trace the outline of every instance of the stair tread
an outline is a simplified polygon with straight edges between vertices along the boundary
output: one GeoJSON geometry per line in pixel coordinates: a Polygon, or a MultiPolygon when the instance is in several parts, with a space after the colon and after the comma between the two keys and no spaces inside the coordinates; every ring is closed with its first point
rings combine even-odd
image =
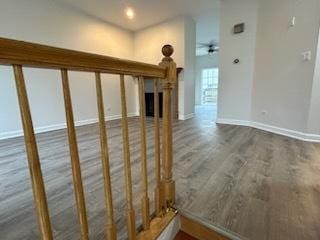
{"type": "Polygon", "coordinates": [[[176,236],[174,240],[199,240],[195,238],[182,231],[179,231],[179,232],[176,236]]]}

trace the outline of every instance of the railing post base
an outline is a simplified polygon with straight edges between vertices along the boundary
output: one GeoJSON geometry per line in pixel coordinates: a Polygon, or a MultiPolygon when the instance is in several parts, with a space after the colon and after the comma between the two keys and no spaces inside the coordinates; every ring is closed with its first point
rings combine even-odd
{"type": "Polygon", "coordinates": [[[148,230],[150,227],[150,222],[149,205],[149,198],[147,197],[143,197],[141,201],[142,210],[142,214],[143,228],[144,230],[148,230]]]}
{"type": "Polygon", "coordinates": [[[157,217],[161,217],[162,216],[164,212],[163,210],[165,203],[164,199],[163,188],[161,184],[160,182],[160,184],[155,190],[155,212],[157,217]]]}
{"type": "Polygon", "coordinates": [[[135,218],[135,214],[134,210],[128,210],[127,213],[127,223],[128,235],[128,239],[131,240],[136,240],[136,233],[135,218]]]}
{"type": "Polygon", "coordinates": [[[110,224],[108,225],[107,226],[107,239],[114,240],[118,239],[117,238],[117,236],[116,238],[117,234],[116,225],[114,224],[110,224]]]}
{"type": "Polygon", "coordinates": [[[166,209],[170,208],[170,207],[174,206],[175,202],[175,182],[174,180],[164,181],[166,180],[162,181],[162,187],[164,194],[164,201],[166,209]]]}

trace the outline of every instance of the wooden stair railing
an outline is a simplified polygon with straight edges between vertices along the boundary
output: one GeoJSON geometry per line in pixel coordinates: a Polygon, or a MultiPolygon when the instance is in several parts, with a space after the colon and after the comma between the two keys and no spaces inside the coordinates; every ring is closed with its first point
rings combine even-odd
{"type": "Polygon", "coordinates": [[[100,133],[100,142],[105,201],[108,216],[106,226],[107,238],[113,240],[117,239],[116,225],[114,219],[114,213],[110,170],[109,163],[108,145],[101,80],[101,73],[107,73],[120,74],[120,88],[122,115],[123,154],[124,161],[125,183],[127,210],[127,228],[129,240],[142,239],[155,239],[176,214],[172,211],[175,201],[175,185],[172,172],[173,163],[172,150],[172,127],[171,94],[177,80],[176,65],[171,57],[173,50],[172,46],[166,45],[161,49],[164,57],[159,66],[70,50],[13,40],[0,38],[0,65],[9,65],[13,67],[24,135],[29,168],[39,228],[42,239],[47,240],[53,239],[52,229],[48,207],[44,181],[42,175],[41,166],[25,82],[23,74],[23,67],[54,69],[60,70],[61,74],[71,162],[76,205],[82,240],[88,240],[90,233],[87,217],[85,200],[74,120],[68,75],[69,70],[92,72],[95,76],[98,114],[100,133]],[[128,121],[127,112],[125,86],[125,75],[138,76],[140,116],[141,156],[141,171],[142,181],[141,186],[142,232],[137,232],[135,224],[135,210],[133,206],[133,201],[128,121]],[[155,104],[154,132],[155,136],[155,176],[156,180],[155,195],[155,218],[151,219],[148,190],[146,122],[145,118],[144,77],[154,78],[155,104]],[[162,154],[160,155],[160,128],[158,94],[159,82],[163,86],[162,154]],[[162,162],[159,156],[162,155],[162,162]]]}

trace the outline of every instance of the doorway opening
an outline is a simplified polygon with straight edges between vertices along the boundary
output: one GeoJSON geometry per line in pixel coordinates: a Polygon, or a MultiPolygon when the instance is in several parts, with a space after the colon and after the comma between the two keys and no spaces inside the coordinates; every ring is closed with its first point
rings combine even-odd
{"type": "Polygon", "coordinates": [[[196,104],[195,108],[196,116],[210,122],[215,122],[217,115],[218,90],[219,75],[219,71],[217,61],[217,55],[208,55],[204,56],[198,57],[199,61],[197,62],[200,63],[197,70],[197,74],[196,97],[196,104]],[[211,61],[205,61],[205,64],[201,64],[202,59],[207,60],[213,60],[211,61]]]}
{"type": "Polygon", "coordinates": [[[201,105],[210,105],[215,106],[217,105],[218,87],[219,72],[218,68],[206,68],[208,69],[203,69],[201,75],[201,105]]]}

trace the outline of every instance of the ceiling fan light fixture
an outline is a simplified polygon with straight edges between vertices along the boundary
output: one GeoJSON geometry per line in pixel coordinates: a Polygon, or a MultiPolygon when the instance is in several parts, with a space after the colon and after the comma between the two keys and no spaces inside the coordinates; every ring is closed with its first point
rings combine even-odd
{"type": "Polygon", "coordinates": [[[208,55],[212,55],[218,52],[219,50],[218,42],[214,40],[213,40],[208,43],[197,43],[197,49],[200,49],[207,48],[207,51],[206,51],[208,55]]]}

